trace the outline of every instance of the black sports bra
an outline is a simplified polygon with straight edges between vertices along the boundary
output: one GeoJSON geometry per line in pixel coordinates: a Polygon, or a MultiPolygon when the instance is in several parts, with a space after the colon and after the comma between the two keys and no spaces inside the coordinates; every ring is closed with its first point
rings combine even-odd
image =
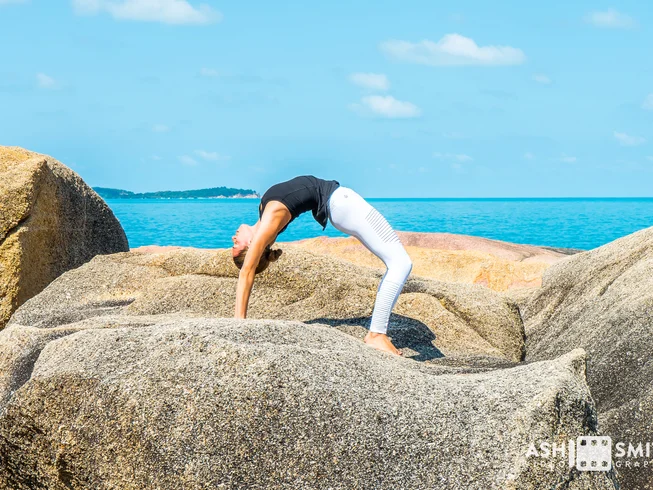
{"type": "Polygon", "coordinates": [[[325,229],[328,221],[328,213],[327,204],[330,196],[340,185],[338,181],[321,179],[310,175],[296,177],[290,180],[273,185],[263,194],[259,208],[259,218],[263,213],[266,205],[270,200],[280,201],[287,207],[291,214],[291,219],[279,233],[283,232],[296,217],[305,212],[311,210],[315,220],[325,229]]]}

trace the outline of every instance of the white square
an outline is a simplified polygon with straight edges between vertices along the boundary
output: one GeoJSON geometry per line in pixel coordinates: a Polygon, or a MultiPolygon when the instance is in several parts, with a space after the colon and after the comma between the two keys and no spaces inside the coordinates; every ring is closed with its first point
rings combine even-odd
{"type": "Polygon", "coordinates": [[[576,468],[580,471],[609,471],[612,467],[612,444],[611,437],[607,436],[578,436],[576,443],[576,468]]]}

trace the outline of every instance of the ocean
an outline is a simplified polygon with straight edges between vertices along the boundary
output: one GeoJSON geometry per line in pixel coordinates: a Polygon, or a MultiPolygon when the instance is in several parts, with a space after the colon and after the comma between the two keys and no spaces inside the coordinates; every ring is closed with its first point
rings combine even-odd
{"type": "MultiPolygon", "coordinates": [[[[581,249],[585,250],[597,247],[623,236],[653,225],[653,198],[473,198],[393,199],[366,199],[382,213],[397,231],[444,232],[477,236],[517,243],[581,249]]],[[[231,237],[241,223],[254,224],[258,218],[257,207],[260,199],[108,199],[106,201],[122,224],[132,248],[144,245],[172,245],[205,248],[224,248],[232,246],[231,237]]],[[[299,217],[277,238],[278,242],[298,240],[323,235],[335,237],[344,236],[329,223],[324,232],[309,212],[299,217]]]]}

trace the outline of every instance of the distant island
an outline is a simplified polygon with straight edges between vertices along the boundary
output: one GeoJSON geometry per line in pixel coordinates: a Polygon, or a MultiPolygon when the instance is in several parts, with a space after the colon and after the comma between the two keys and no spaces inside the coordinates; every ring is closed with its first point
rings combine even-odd
{"type": "Polygon", "coordinates": [[[100,187],[92,187],[103,199],[194,199],[201,198],[205,199],[222,198],[260,198],[259,194],[250,189],[241,189],[221,187],[183,191],[162,191],[141,193],[137,193],[121,189],[106,188],[100,187]]]}

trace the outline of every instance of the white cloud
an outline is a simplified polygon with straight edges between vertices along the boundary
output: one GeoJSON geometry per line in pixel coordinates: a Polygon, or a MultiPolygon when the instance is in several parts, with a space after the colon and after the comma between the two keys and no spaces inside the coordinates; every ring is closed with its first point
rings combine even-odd
{"type": "Polygon", "coordinates": [[[552,83],[552,80],[547,76],[543,74],[534,74],[533,76],[533,80],[539,83],[543,84],[548,85],[552,83]]]}
{"type": "Polygon", "coordinates": [[[614,28],[629,29],[637,26],[637,22],[630,16],[619,12],[613,9],[609,9],[605,11],[595,11],[590,13],[585,16],[585,22],[601,28],[614,28]]]}
{"type": "Polygon", "coordinates": [[[573,156],[570,156],[563,153],[560,158],[559,160],[562,162],[567,163],[573,163],[577,162],[577,157],[573,156]]]}
{"type": "Polygon", "coordinates": [[[178,157],[178,159],[182,164],[190,166],[194,166],[197,165],[197,161],[191,157],[187,155],[183,155],[178,157]]]}
{"type": "Polygon", "coordinates": [[[37,82],[39,86],[39,87],[47,89],[52,89],[56,87],[56,81],[51,77],[47,75],[42,73],[38,73],[36,76],[37,82]]]}
{"type": "Polygon", "coordinates": [[[390,83],[385,74],[365,73],[353,73],[349,78],[352,83],[361,87],[373,90],[385,91],[389,89],[390,83]]]}
{"type": "Polygon", "coordinates": [[[653,156],[647,156],[647,160],[652,161],[653,161],[653,156]]]}
{"type": "Polygon", "coordinates": [[[416,43],[399,40],[390,40],[381,43],[380,48],[387,55],[398,60],[420,64],[436,66],[481,65],[490,66],[495,65],[517,65],[523,63],[526,57],[522,50],[508,46],[478,46],[474,40],[458,34],[446,34],[437,43],[426,39],[416,43]]]}
{"type": "Polygon", "coordinates": [[[152,131],[155,132],[160,133],[169,132],[171,128],[164,124],[156,124],[152,127],[152,131]]]}
{"type": "MultiPolygon", "coordinates": [[[[386,96],[374,95],[361,98],[363,108],[375,115],[388,118],[412,118],[420,115],[421,111],[417,106],[411,103],[398,100],[391,96],[386,96]]],[[[355,104],[351,107],[357,111],[362,113],[360,104],[355,104]]]]}
{"type": "Polygon", "coordinates": [[[614,131],[614,136],[617,140],[622,146],[637,146],[642,144],[646,142],[646,138],[639,136],[634,136],[623,133],[618,132],[614,131]]]}
{"type": "Polygon", "coordinates": [[[219,76],[219,72],[217,70],[209,68],[203,67],[200,71],[200,75],[204,76],[205,77],[215,78],[219,76]]]}
{"type": "Polygon", "coordinates": [[[72,0],[72,4],[76,13],[80,15],[96,15],[104,11],[115,19],[165,23],[170,24],[209,24],[222,21],[222,14],[204,3],[195,7],[186,0],[72,0]]]}
{"type": "Polygon", "coordinates": [[[642,108],[646,110],[653,110],[653,93],[650,93],[645,99],[642,105],[642,108]]]}
{"type": "Polygon", "coordinates": [[[202,150],[195,150],[195,155],[196,155],[204,160],[211,161],[223,161],[228,160],[231,158],[225,155],[221,155],[216,152],[210,152],[202,150]]]}
{"type": "Polygon", "coordinates": [[[448,153],[444,154],[435,152],[437,153],[433,153],[433,158],[443,160],[447,160],[459,162],[469,162],[474,160],[471,156],[464,154],[454,154],[448,153]]]}
{"type": "Polygon", "coordinates": [[[527,160],[531,160],[535,159],[535,155],[529,152],[527,152],[522,156],[527,160]]]}

